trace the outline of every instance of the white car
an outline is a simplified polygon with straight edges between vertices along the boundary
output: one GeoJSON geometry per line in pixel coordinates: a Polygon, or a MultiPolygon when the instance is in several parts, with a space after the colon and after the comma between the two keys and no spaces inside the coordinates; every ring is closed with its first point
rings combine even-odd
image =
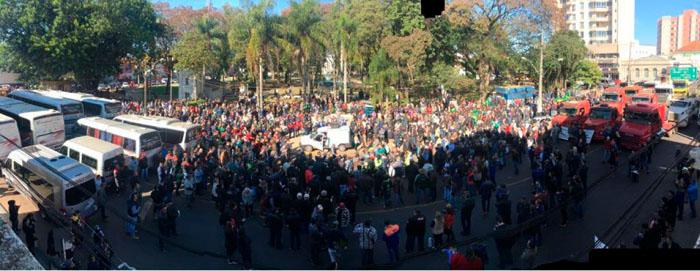
{"type": "Polygon", "coordinates": [[[300,140],[300,145],[303,150],[308,152],[314,149],[321,150],[335,148],[343,151],[347,148],[352,146],[349,126],[342,126],[338,128],[333,128],[328,126],[318,128],[316,132],[309,135],[302,136],[300,140]]]}
{"type": "Polygon", "coordinates": [[[129,88],[129,83],[127,82],[122,82],[121,87],[124,88],[129,88]]]}

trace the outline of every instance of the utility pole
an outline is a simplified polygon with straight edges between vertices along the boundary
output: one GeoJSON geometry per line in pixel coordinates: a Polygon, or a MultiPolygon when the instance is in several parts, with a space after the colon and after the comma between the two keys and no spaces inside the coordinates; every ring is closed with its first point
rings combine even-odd
{"type": "Polygon", "coordinates": [[[173,87],[172,85],[173,73],[172,69],[169,69],[170,74],[170,78],[168,82],[169,84],[169,98],[171,103],[172,103],[173,97],[173,90],[172,92],[173,87]]]}
{"type": "Polygon", "coordinates": [[[144,69],[144,98],[143,109],[147,111],[147,97],[148,79],[147,77],[148,69],[144,69]]]}
{"type": "Polygon", "coordinates": [[[544,33],[541,33],[540,40],[540,49],[539,70],[538,90],[537,111],[538,113],[542,113],[543,109],[543,66],[544,52],[543,54],[544,46],[544,33]]]}

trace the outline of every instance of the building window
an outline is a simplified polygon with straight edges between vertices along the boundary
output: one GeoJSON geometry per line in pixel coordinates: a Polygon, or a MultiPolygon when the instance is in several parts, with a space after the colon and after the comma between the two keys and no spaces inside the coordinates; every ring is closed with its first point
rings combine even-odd
{"type": "Polygon", "coordinates": [[[657,68],[653,68],[654,79],[657,80],[658,78],[658,72],[657,68]]]}
{"type": "Polygon", "coordinates": [[[582,2],[580,3],[579,4],[579,9],[583,10],[584,8],[584,3],[582,2]]]}
{"type": "Polygon", "coordinates": [[[640,70],[641,69],[637,68],[635,70],[635,78],[639,78],[640,76],[640,70]]]}
{"type": "Polygon", "coordinates": [[[649,77],[649,70],[650,69],[646,68],[644,70],[644,77],[647,78],[649,77]]]}

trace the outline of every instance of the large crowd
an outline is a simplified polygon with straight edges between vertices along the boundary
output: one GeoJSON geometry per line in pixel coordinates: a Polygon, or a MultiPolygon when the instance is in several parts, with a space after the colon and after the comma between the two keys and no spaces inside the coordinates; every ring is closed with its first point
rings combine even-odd
{"type": "MultiPolygon", "coordinates": [[[[344,103],[329,96],[317,96],[307,100],[277,99],[259,110],[253,98],[230,101],[210,100],[197,102],[156,100],[148,103],[123,102],[123,113],[165,116],[200,125],[198,145],[186,151],[177,146],[165,146],[158,162],[151,167],[145,158],[128,160],[114,171],[119,190],[128,191],[126,232],[134,239],[138,239],[138,225],[145,222],[144,215],[153,215],[159,234],[159,248],[164,251],[167,237],[177,236],[177,220],[180,214],[175,198],[184,197],[187,206],[198,200],[213,200],[220,215],[218,221],[224,230],[225,254],[231,264],[238,262],[245,268],[252,268],[252,239],[244,226],[249,219],[262,220],[269,231],[268,245],[283,250],[284,230],[288,231],[288,249],[301,251],[303,239],[307,242],[309,259],[316,267],[327,261],[329,269],[340,268],[339,253],[348,246],[350,238],[356,238],[363,266],[373,266],[376,243],[384,240],[390,264],[399,262],[401,234],[406,234],[405,253],[449,247],[457,242],[456,235],[471,236],[473,212],[485,216],[496,211],[495,232],[520,227],[522,234],[496,238],[499,268],[515,268],[511,250],[518,238],[524,238],[525,249],[520,257],[521,268],[532,269],[547,220],[531,221],[555,209],[562,227],[566,227],[570,218],[583,219],[583,202],[588,185],[587,144],[583,136],[564,145],[558,143],[558,134],[551,130],[547,119],[536,117],[535,100],[506,101],[498,97],[491,97],[484,103],[445,96],[438,99],[422,99],[415,103],[402,105],[377,105],[368,111],[364,100],[344,103]],[[353,145],[347,150],[334,149],[308,152],[298,146],[297,138],[326,125],[348,125],[353,145]],[[401,226],[401,221],[386,221],[381,225],[356,217],[359,208],[389,208],[444,200],[430,215],[416,210],[401,226]],[[500,175],[506,170],[531,176],[531,196],[514,200],[500,175]],[[149,172],[158,178],[148,201],[141,197],[149,172]]],[[[484,268],[489,258],[483,246],[471,245],[465,252],[447,248],[450,267],[456,269],[484,268]]],[[[606,140],[606,157],[614,166],[619,138],[613,133],[606,140]]],[[[106,182],[98,191],[98,205],[104,218],[106,182]]],[[[557,104],[548,97],[544,103],[545,112],[556,110],[557,104]]]]}

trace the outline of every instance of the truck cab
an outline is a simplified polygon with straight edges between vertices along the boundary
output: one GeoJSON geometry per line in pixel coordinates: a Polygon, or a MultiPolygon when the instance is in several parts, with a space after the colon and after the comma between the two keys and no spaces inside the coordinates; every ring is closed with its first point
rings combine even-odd
{"type": "Polygon", "coordinates": [[[654,103],[658,103],[658,98],[655,93],[651,92],[643,92],[637,94],[630,99],[630,103],[637,103],[644,102],[654,104],[654,103]]]}
{"type": "Polygon", "coordinates": [[[620,125],[622,117],[615,108],[610,107],[606,104],[600,104],[592,108],[588,118],[584,124],[584,129],[593,131],[592,140],[599,141],[604,139],[606,130],[610,132],[616,127],[620,125]]]}
{"type": "Polygon", "coordinates": [[[624,115],[624,120],[619,130],[620,134],[622,138],[620,142],[622,147],[631,150],[638,150],[648,143],[652,140],[665,134],[665,131],[671,128],[666,121],[665,117],[666,113],[666,108],[665,104],[653,104],[640,102],[629,105],[626,109],[624,115]]]}
{"type": "Polygon", "coordinates": [[[692,99],[682,99],[678,100],[674,100],[670,102],[668,113],[668,121],[673,124],[674,124],[681,128],[687,127],[691,120],[697,113],[697,104],[696,100],[692,99]]]}
{"type": "Polygon", "coordinates": [[[674,88],[673,84],[667,83],[659,83],[655,85],[654,91],[658,98],[659,102],[659,103],[663,103],[666,104],[671,100],[673,93],[674,88]]]}
{"type": "Polygon", "coordinates": [[[319,127],[316,132],[301,137],[300,144],[303,150],[308,152],[314,149],[320,150],[337,148],[342,151],[352,146],[349,126],[346,125],[336,128],[329,126],[319,127]]]}
{"type": "Polygon", "coordinates": [[[642,92],[643,90],[642,86],[636,85],[631,85],[624,88],[625,95],[627,99],[627,102],[629,102],[630,98],[642,92]]]}
{"type": "Polygon", "coordinates": [[[689,84],[688,80],[674,80],[672,81],[673,87],[673,92],[672,97],[675,99],[682,99],[688,97],[689,91],[689,84]]]}
{"type": "Polygon", "coordinates": [[[621,116],[624,112],[625,106],[629,99],[625,92],[625,88],[614,87],[616,88],[611,88],[605,89],[603,93],[600,98],[602,104],[606,104],[612,108],[616,108],[621,116]]]}
{"type": "Polygon", "coordinates": [[[558,113],[553,117],[552,122],[553,125],[558,125],[561,127],[568,127],[574,125],[578,126],[584,123],[588,116],[590,112],[590,102],[587,100],[582,100],[580,101],[574,101],[564,102],[562,106],[558,109],[558,113]]]}

